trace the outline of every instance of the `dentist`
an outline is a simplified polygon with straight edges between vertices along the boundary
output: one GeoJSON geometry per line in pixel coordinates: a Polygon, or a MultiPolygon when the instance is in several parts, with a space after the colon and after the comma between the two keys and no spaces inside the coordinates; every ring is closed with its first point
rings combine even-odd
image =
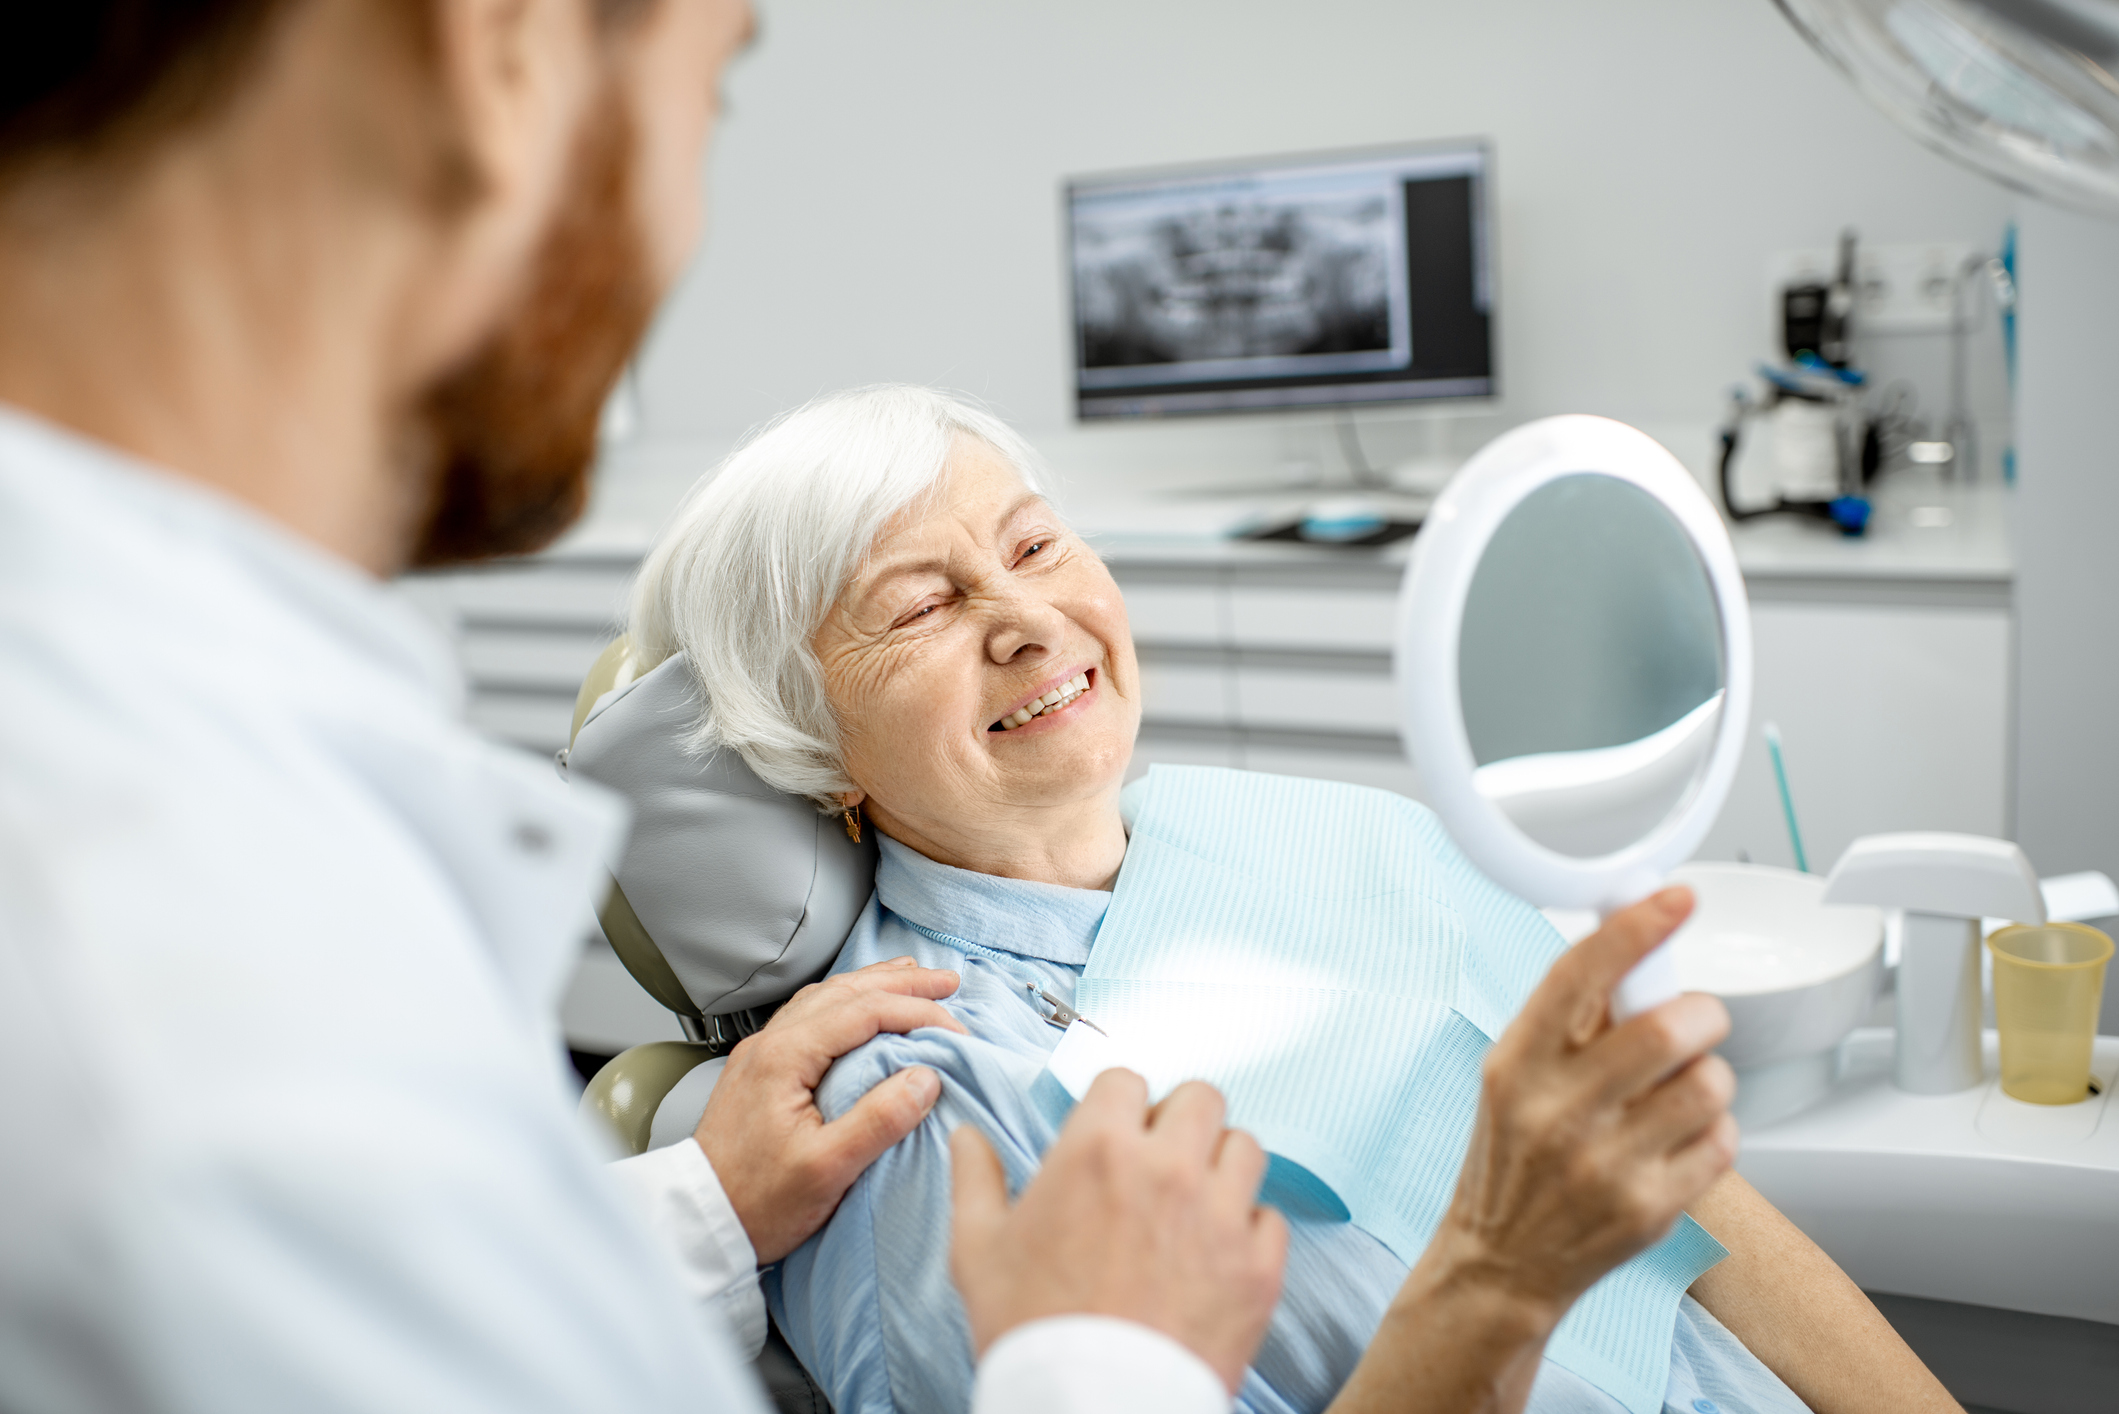
{"type": "MultiPolygon", "coordinates": [[[[831,1060],[879,1032],[942,1023],[952,975],[889,963],[804,993],[730,1061],[699,1142],[617,1168],[645,1203],[645,1222],[581,1145],[565,1103],[552,1017],[617,812],[462,727],[446,652],[381,583],[400,570],[538,549],[582,510],[599,406],[693,248],[719,74],[752,33],[745,0],[85,0],[27,7],[0,53],[0,1402],[9,1410],[552,1410],[759,1407],[744,1358],[762,1333],[754,1273],[817,1229],[864,1166],[927,1113],[939,1082],[909,1071],[827,1126],[809,1094],[831,1060]]],[[[1683,916],[1672,900],[1633,909],[1563,963],[1490,1062],[1487,1099],[1457,1205],[1344,1397],[1351,1408],[1519,1407],[1545,1335],[1590,1281],[1654,1239],[1728,1164],[1727,1075],[1705,1054],[1725,1023],[1703,998],[1611,1031],[1601,1003],[1612,981],[1683,916]]],[[[989,1165],[962,1168],[955,1266],[982,1347],[981,1409],[1225,1410],[1277,1295],[1285,1232],[1253,1199],[1263,1157],[1198,1086],[1149,1111],[1136,1080],[1105,1078],[1015,1202],[989,1165]]]]}

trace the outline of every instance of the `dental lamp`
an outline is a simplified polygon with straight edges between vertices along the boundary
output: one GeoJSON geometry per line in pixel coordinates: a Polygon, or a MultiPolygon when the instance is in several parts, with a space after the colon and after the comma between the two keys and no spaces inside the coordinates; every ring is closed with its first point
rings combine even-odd
{"type": "Polygon", "coordinates": [[[2119,216],[2119,0],[1773,0],[1798,31],[1869,100],[1924,144],[2017,190],[2095,215],[2119,216]]]}

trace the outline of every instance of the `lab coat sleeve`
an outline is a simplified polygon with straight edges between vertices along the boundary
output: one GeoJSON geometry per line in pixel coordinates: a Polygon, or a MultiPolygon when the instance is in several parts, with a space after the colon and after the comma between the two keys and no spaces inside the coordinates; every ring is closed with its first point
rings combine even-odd
{"type": "Polygon", "coordinates": [[[665,1248],[677,1259],[687,1295],[723,1322],[744,1358],[756,1358],[767,1334],[766,1310],[758,1279],[756,1253],[711,1164],[694,1138],[615,1162],[610,1168],[665,1248]]]}
{"type": "Polygon", "coordinates": [[[1228,1414],[1233,1401],[1219,1378],[1205,1362],[1176,1341],[1145,1326],[1113,1317],[1078,1315],[1034,1321],[1008,1333],[993,1345],[977,1369],[972,1414],[1192,1414],[1228,1414]]]}

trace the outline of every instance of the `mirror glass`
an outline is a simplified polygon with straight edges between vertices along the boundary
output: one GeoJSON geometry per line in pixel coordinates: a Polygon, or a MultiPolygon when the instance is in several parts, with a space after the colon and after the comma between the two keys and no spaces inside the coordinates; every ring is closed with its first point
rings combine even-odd
{"type": "Polygon", "coordinates": [[[1617,477],[1581,472],[1557,477],[1534,490],[1507,514],[1483,550],[1468,590],[1458,646],[1460,705],[1476,768],[1473,785],[1531,840],[1577,859],[1602,857],[1640,841],[1687,802],[1698,786],[1714,750],[1728,682],[1713,584],[1679,521],[1650,493],[1617,477]]]}

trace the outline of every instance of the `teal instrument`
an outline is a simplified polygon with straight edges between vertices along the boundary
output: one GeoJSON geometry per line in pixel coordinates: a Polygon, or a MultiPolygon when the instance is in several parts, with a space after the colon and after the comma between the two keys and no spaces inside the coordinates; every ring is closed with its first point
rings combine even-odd
{"type": "Polygon", "coordinates": [[[1779,797],[1791,843],[1796,871],[1809,873],[1804,849],[1785,769],[1780,735],[1776,723],[1768,722],[1762,727],[1777,785],[1779,797]]]}

